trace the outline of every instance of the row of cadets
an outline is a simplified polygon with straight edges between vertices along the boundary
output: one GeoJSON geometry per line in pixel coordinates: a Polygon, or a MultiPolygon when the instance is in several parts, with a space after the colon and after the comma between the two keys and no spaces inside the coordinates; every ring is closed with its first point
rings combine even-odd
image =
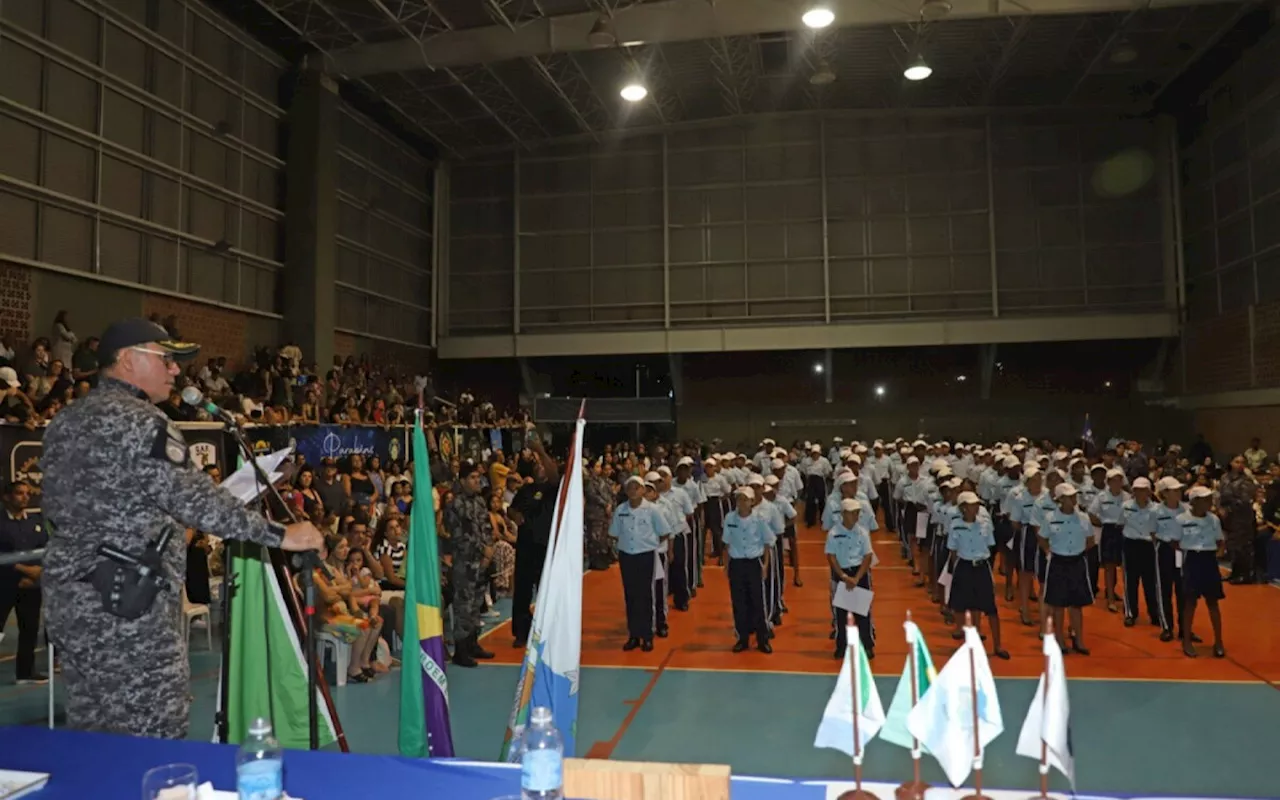
{"type": "Polygon", "coordinates": [[[993,655],[1008,661],[1010,654],[1002,646],[1001,631],[995,595],[994,578],[991,562],[995,542],[993,521],[978,495],[971,491],[964,491],[956,497],[958,513],[950,517],[946,540],[949,557],[948,571],[951,575],[947,603],[957,621],[953,639],[963,640],[963,612],[972,612],[974,624],[980,630],[980,613],[988,618],[992,632],[993,655]]]}
{"type": "Polygon", "coordinates": [[[1004,596],[1007,602],[1015,598],[1016,580],[1017,554],[1014,549],[1015,543],[1015,532],[1011,517],[1010,494],[1021,485],[1021,461],[1007,449],[1001,449],[996,471],[998,475],[991,490],[992,510],[1000,569],[1006,580],[1004,596]]]}
{"type": "Polygon", "coordinates": [[[918,540],[917,567],[921,578],[915,585],[924,587],[928,596],[933,597],[933,583],[937,578],[938,560],[934,557],[938,538],[937,529],[941,523],[937,515],[937,504],[942,494],[938,483],[949,479],[953,474],[947,461],[940,456],[933,459],[929,466],[927,479],[925,508],[923,512],[927,517],[925,537],[918,540]]]}
{"type": "Polygon", "coordinates": [[[1047,559],[1046,573],[1042,591],[1043,602],[1048,607],[1053,618],[1053,629],[1065,656],[1068,652],[1066,642],[1068,628],[1063,625],[1063,611],[1068,610],[1073,651],[1084,655],[1090,654],[1083,642],[1084,634],[1082,608],[1093,603],[1094,598],[1088,564],[1084,554],[1092,535],[1089,517],[1077,508],[1077,491],[1070,483],[1060,482],[1054,491],[1057,507],[1040,519],[1039,534],[1040,547],[1047,559]]]}
{"type": "Polygon", "coordinates": [[[910,566],[914,566],[913,540],[914,532],[906,530],[903,520],[905,510],[903,501],[898,489],[901,482],[908,472],[906,460],[912,456],[912,450],[899,439],[889,460],[890,473],[889,477],[890,487],[887,495],[890,499],[894,513],[892,528],[898,534],[901,556],[910,566]]]}
{"type": "Polygon", "coordinates": [[[693,555],[695,548],[692,538],[692,519],[695,508],[688,492],[674,489],[671,469],[663,464],[656,470],[658,478],[654,481],[659,490],[659,502],[666,504],[675,534],[667,567],[669,588],[675,609],[687,612],[690,599],[696,595],[694,584],[693,555]]]}
{"type": "MultiPolygon", "coordinates": [[[[839,502],[839,515],[828,532],[824,550],[831,572],[833,582],[841,582],[851,588],[859,586],[869,591],[873,590],[871,575],[873,556],[869,538],[861,523],[863,508],[862,502],[852,497],[844,497],[839,502]]],[[[858,628],[860,640],[868,659],[874,658],[875,633],[869,610],[867,615],[853,615],[858,628]]],[[[834,658],[843,659],[847,645],[846,626],[842,621],[836,627],[834,658]]],[[[837,613],[842,617],[846,612],[833,608],[833,614],[837,613]]],[[[865,513],[871,513],[868,505],[865,513]]]]}
{"type": "MultiPolygon", "coordinates": [[[[786,461],[787,452],[777,447],[773,452],[769,466],[772,477],[779,479],[775,488],[777,501],[791,506],[791,514],[785,515],[786,523],[784,531],[784,539],[790,550],[794,586],[801,587],[803,583],[800,577],[800,563],[795,520],[797,515],[796,508],[804,488],[803,482],[796,467],[786,461]]],[[[778,566],[780,571],[784,565],[780,562],[778,566]]]]}
{"type": "MultiPolygon", "coordinates": [[[[822,529],[829,535],[841,519],[843,501],[849,499],[858,500],[860,509],[866,508],[869,513],[869,503],[859,484],[857,477],[851,469],[842,469],[836,476],[832,493],[826,500],[821,522],[822,529]]],[[[866,551],[873,553],[871,545],[870,531],[878,529],[878,524],[871,513],[858,515],[858,525],[866,539],[866,551]]],[[[837,638],[839,630],[844,626],[844,612],[837,609],[832,605],[832,629],[828,638],[837,638]]],[[[833,598],[840,579],[837,574],[832,573],[830,583],[830,597],[833,598]]],[[[839,656],[843,657],[843,650],[838,650],[839,656]]]]}
{"type": "Polygon", "coordinates": [[[663,538],[663,546],[658,550],[654,576],[655,588],[658,598],[658,604],[655,616],[655,635],[660,638],[666,638],[669,632],[667,599],[672,593],[672,582],[677,571],[673,570],[675,541],[679,536],[681,526],[679,512],[669,500],[664,500],[662,493],[667,490],[661,472],[651,471],[644,475],[645,499],[655,505],[664,520],[666,533],[663,538]]]}
{"type": "Polygon", "coordinates": [[[694,459],[688,456],[684,456],[677,460],[675,489],[687,492],[694,509],[690,520],[691,534],[687,556],[689,585],[692,587],[690,596],[696,596],[696,589],[703,587],[702,568],[705,556],[705,539],[706,523],[705,506],[707,499],[700,482],[693,479],[694,459]]]}
{"type": "Polygon", "coordinates": [[[814,527],[821,518],[826,492],[826,484],[833,474],[832,465],[822,453],[822,446],[816,442],[808,445],[807,454],[802,458],[799,468],[805,479],[805,522],[807,527],[814,527]]]}
{"type": "MultiPolygon", "coordinates": [[[[1107,611],[1113,612],[1118,611],[1116,587],[1117,580],[1116,569],[1121,566],[1123,550],[1123,505],[1130,497],[1124,489],[1125,479],[1123,471],[1117,468],[1111,468],[1105,474],[1106,488],[1098,493],[1087,510],[1093,525],[1101,529],[1098,537],[1099,559],[1105,581],[1105,594],[1107,611]]],[[[1098,580],[1096,572],[1093,577],[1093,591],[1098,592],[1098,580]]]]}
{"type": "Polygon", "coordinates": [[[1123,504],[1123,535],[1121,559],[1124,582],[1124,627],[1133,627],[1136,623],[1138,608],[1138,588],[1142,586],[1149,622],[1155,626],[1161,626],[1158,593],[1155,583],[1156,555],[1154,539],[1157,504],[1152,500],[1152,485],[1146,477],[1139,477],[1132,482],[1132,495],[1123,504]]]}
{"type": "Polygon", "coordinates": [[[749,486],[736,489],[736,508],[726,515],[722,537],[729,557],[726,564],[737,640],[732,652],[742,652],[750,646],[750,636],[755,634],[757,650],[766,653],[772,653],[770,642],[771,635],[766,614],[764,595],[764,576],[769,567],[773,546],[773,538],[763,517],[752,508],[757,494],[749,486]]]}
{"type": "Polygon", "coordinates": [[[928,477],[921,475],[920,458],[913,454],[907,456],[904,461],[905,471],[895,487],[893,496],[901,511],[899,518],[899,528],[905,541],[905,546],[908,551],[908,562],[913,568],[913,574],[919,575],[918,562],[914,555],[922,538],[919,534],[917,520],[920,513],[927,513],[929,486],[928,477]]]}
{"type": "Polygon", "coordinates": [[[780,482],[776,475],[769,475],[764,477],[758,490],[763,492],[763,499],[759,502],[758,510],[769,524],[771,533],[774,537],[774,551],[767,574],[767,614],[773,626],[780,626],[782,622],[782,614],[788,611],[784,601],[784,538],[789,528],[794,536],[794,520],[797,513],[793,505],[778,498],[776,490],[780,482]]]}
{"type": "Polygon", "coordinates": [[[727,480],[721,472],[717,458],[713,456],[704,460],[703,478],[700,483],[703,495],[707,498],[704,506],[705,526],[710,536],[710,555],[715,558],[721,567],[724,563],[722,544],[723,522],[726,514],[730,508],[732,489],[727,480]]]}
{"type": "Polygon", "coordinates": [[[632,475],[623,487],[628,501],[615,508],[608,532],[617,542],[627,621],[628,638],[622,649],[628,652],[639,647],[646,651],[652,651],[654,635],[666,635],[666,587],[663,578],[663,555],[667,542],[674,532],[667,516],[657,504],[657,484],[632,475]]]}

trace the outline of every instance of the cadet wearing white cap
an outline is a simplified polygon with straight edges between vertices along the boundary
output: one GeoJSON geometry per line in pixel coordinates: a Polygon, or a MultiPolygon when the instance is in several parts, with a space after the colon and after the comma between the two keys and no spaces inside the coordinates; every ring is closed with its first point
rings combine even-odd
{"type": "Polygon", "coordinates": [[[743,487],[736,491],[737,508],[726,516],[723,537],[728,553],[727,571],[737,640],[733,648],[733,652],[741,652],[750,646],[749,637],[755,633],[758,650],[771,654],[770,634],[764,606],[764,574],[772,553],[772,538],[765,520],[751,508],[756,494],[751,488],[743,487]]]}
{"type": "Polygon", "coordinates": [[[1139,477],[1132,482],[1132,497],[1123,503],[1123,537],[1122,564],[1124,583],[1124,626],[1131,627],[1135,624],[1138,610],[1138,584],[1142,584],[1149,619],[1153,625],[1160,625],[1159,603],[1155,580],[1155,536],[1157,504],[1152,500],[1152,491],[1150,482],[1147,478],[1139,477]]]}
{"type": "MultiPolygon", "coordinates": [[[[861,501],[851,498],[844,498],[840,504],[841,512],[840,517],[828,533],[824,550],[831,570],[832,579],[852,588],[859,586],[870,591],[872,587],[870,571],[872,560],[868,542],[858,522],[862,507],[861,501]]],[[[874,628],[869,615],[852,615],[858,627],[861,643],[869,658],[874,658],[874,628]]],[[[847,642],[845,624],[837,624],[835,658],[843,659],[847,642]]],[[[840,616],[849,613],[833,607],[833,611],[840,616]]]]}
{"type": "Polygon", "coordinates": [[[617,542],[620,572],[623,585],[629,639],[623,646],[624,652],[640,647],[646,651],[652,650],[657,621],[657,598],[654,577],[658,551],[665,546],[664,540],[673,533],[665,515],[644,497],[645,487],[643,479],[632,475],[625,483],[626,502],[615,509],[608,532],[617,542]]]}
{"type": "MultiPolygon", "coordinates": [[[[921,535],[923,527],[916,522],[921,514],[927,514],[927,506],[929,499],[930,482],[927,477],[921,474],[920,459],[915,455],[909,455],[905,461],[906,473],[901,477],[894,491],[894,500],[900,504],[902,511],[900,529],[905,540],[906,557],[910,566],[916,567],[915,551],[926,538],[921,535]]],[[[917,567],[912,574],[920,574],[917,567]]]]}
{"type": "Polygon", "coordinates": [[[670,468],[664,465],[657,468],[660,479],[658,484],[660,500],[669,506],[675,525],[676,534],[673,538],[668,568],[669,588],[675,608],[681,611],[688,611],[690,598],[696,595],[694,567],[694,544],[692,540],[692,518],[694,506],[687,492],[675,489],[670,468]]]}
{"type": "Polygon", "coordinates": [[[1083,607],[1093,603],[1093,595],[1088,566],[1083,554],[1092,535],[1092,528],[1088,516],[1076,508],[1077,492],[1071,484],[1065,482],[1058,485],[1055,492],[1059,507],[1044,517],[1039,531],[1041,546],[1048,557],[1043,597],[1053,616],[1054,630],[1065,655],[1067,627],[1063,625],[1063,609],[1070,611],[1070,629],[1073,637],[1072,650],[1086,656],[1090,652],[1083,644],[1083,607]]]}
{"type": "Polygon", "coordinates": [[[1179,546],[1183,554],[1183,586],[1185,594],[1185,621],[1183,631],[1183,652],[1189,657],[1196,657],[1197,653],[1192,641],[1191,632],[1198,600],[1203,598],[1207,606],[1214,635],[1213,655],[1218,658],[1225,657],[1219,601],[1225,597],[1218,561],[1224,554],[1224,537],[1220,520],[1210,511],[1213,500],[1213,490],[1203,486],[1193,486],[1189,492],[1190,509],[1179,516],[1179,546]]]}
{"type": "Polygon", "coordinates": [[[949,550],[946,539],[953,519],[959,515],[959,508],[956,502],[963,482],[957,475],[943,479],[939,486],[940,495],[933,505],[933,518],[935,522],[931,544],[930,563],[931,570],[926,587],[932,601],[942,607],[944,618],[947,622],[951,621],[950,609],[945,603],[945,593],[943,588],[938,582],[948,562],[949,550]]]}
{"type": "Polygon", "coordinates": [[[732,489],[720,470],[719,463],[715,458],[709,458],[704,461],[704,477],[700,484],[707,501],[704,506],[705,526],[709,533],[711,556],[716,558],[719,564],[723,566],[723,558],[721,537],[724,517],[728,510],[732,489]]]}
{"type": "Polygon", "coordinates": [[[690,517],[691,537],[690,542],[692,574],[691,573],[692,585],[699,589],[703,586],[702,573],[705,543],[705,504],[707,499],[699,482],[693,479],[694,459],[685,455],[677,461],[675,486],[679,490],[686,491],[695,509],[690,517]]]}
{"type": "Polygon", "coordinates": [[[1015,532],[1013,552],[1017,574],[1017,597],[1022,625],[1034,625],[1030,611],[1033,583],[1039,576],[1039,566],[1042,558],[1036,530],[1042,526],[1038,504],[1044,497],[1043,488],[1043,477],[1037,465],[1028,464],[1023,471],[1023,486],[1009,494],[1010,519],[1015,532]]]}
{"type": "Polygon", "coordinates": [[[1108,611],[1114,612],[1118,610],[1116,589],[1117,577],[1116,572],[1122,561],[1123,547],[1123,505],[1130,497],[1124,490],[1125,477],[1122,470],[1114,468],[1105,473],[1107,488],[1099,493],[1088,510],[1092,523],[1101,527],[1100,551],[1099,556],[1105,580],[1105,589],[1108,611]]]}
{"type": "MultiPolygon", "coordinates": [[[[1107,490],[1106,479],[1107,467],[1100,462],[1091,466],[1089,470],[1089,477],[1084,488],[1078,487],[1077,507],[1088,512],[1099,494],[1107,490]]],[[[1095,597],[1099,594],[1101,569],[1100,550],[1100,539],[1095,539],[1094,544],[1087,549],[1086,556],[1092,576],[1092,586],[1095,597]]]]}
{"type": "MultiPolygon", "coordinates": [[[[948,590],[947,605],[955,612],[978,612],[988,617],[993,635],[993,654],[1002,659],[1009,659],[1010,655],[1001,645],[1001,632],[994,588],[994,576],[990,561],[992,548],[996,545],[991,517],[982,515],[981,500],[975,493],[966,491],[957,496],[958,514],[950,519],[946,542],[949,552],[951,580],[948,590]]],[[[960,616],[953,638],[962,639],[963,618],[960,616]]],[[[980,619],[974,618],[975,627],[980,623],[980,619]]]]}
{"type": "Polygon", "coordinates": [[[896,511],[893,501],[890,481],[891,477],[891,465],[890,456],[886,454],[884,443],[880,440],[876,440],[873,444],[871,456],[867,460],[866,467],[876,487],[884,517],[886,529],[890,532],[896,533],[897,529],[895,522],[896,511]]]}
{"type": "Polygon", "coordinates": [[[762,480],[759,490],[763,492],[763,498],[757,507],[757,512],[764,517],[774,538],[774,552],[770,560],[770,566],[766,574],[766,610],[773,626],[781,625],[782,614],[787,610],[783,598],[783,536],[787,528],[788,512],[793,519],[796,513],[791,505],[776,499],[776,487],[779,482],[777,476],[769,475],[762,480]]]}
{"type": "Polygon", "coordinates": [[[823,511],[826,492],[826,483],[833,471],[830,462],[822,454],[822,448],[818,443],[809,446],[809,452],[801,462],[800,471],[804,474],[805,484],[805,523],[809,528],[817,525],[823,511]]]}
{"type": "Polygon", "coordinates": [[[662,483],[662,476],[657,472],[650,471],[644,477],[645,498],[658,509],[666,522],[666,529],[671,533],[663,538],[663,545],[656,551],[653,576],[654,616],[654,634],[662,639],[668,636],[667,601],[669,586],[668,575],[669,571],[671,543],[679,530],[678,512],[668,503],[660,500],[659,490],[662,483]]]}
{"type": "MultiPolygon", "coordinates": [[[[1176,616],[1177,628],[1176,636],[1180,641],[1183,637],[1185,614],[1181,564],[1182,557],[1177,544],[1181,536],[1181,524],[1178,518],[1190,508],[1182,500],[1183,484],[1173,477],[1164,477],[1157,482],[1157,493],[1161,502],[1156,508],[1155,521],[1156,581],[1162,631],[1160,637],[1161,641],[1170,642],[1175,636],[1173,626],[1176,616]]],[[[1193,641],[1199,640],[1193,633],[1193,641]]]]}
{"type": "Polygon", "coordinates": [[[1021,461],[1011,454],[998,456],[996,465],[999,474],[992,491],[995,536],[1000,570],[1006,581],[1004,596],[1006,601],[1013,601],[1015,594],[1016,554],[1013,549],[1014,545],[1014,529],[1011,519],[1011,493],[1021,488],[1021,461]]]}
{"type": "Polygon", "coordinates": [[[766,474],[770,471],[769,466],[776,443],[770,437],[762,440],[760,448],[753,457],[752,460],[762,474],[766,474]]]}

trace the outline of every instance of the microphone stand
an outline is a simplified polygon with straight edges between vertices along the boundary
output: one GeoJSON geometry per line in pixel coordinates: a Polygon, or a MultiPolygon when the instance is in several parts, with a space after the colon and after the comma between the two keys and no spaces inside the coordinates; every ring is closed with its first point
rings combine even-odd
{"type": "MultiPolygon", "coordinates": [[[[319,744],[317,693],[318,689],[314,569],[322,566],[317,551],[305,551],[291,554],[291,564],[296,570],[304,589],[304,605],[303,612],[306,622],[305,650],[304,654],[308,673],[308,721],[310,750],[319,750],[319,744]]],[[[230,415],[222,414],[222,419],[254,473],[257,480],[284,511],[289,522],[299,522],[297,516],[272,483],[257,461],[253,450],[240,427],[230,415]]],[[[225,743],[226,723],[226,707],[230,661],[229,644],[229,626],[224,633],[222,700],[223,704],[221,724],[225,743]]],[[[228,623],[230,619],[228,610],[227,615],[228,623]]]]}

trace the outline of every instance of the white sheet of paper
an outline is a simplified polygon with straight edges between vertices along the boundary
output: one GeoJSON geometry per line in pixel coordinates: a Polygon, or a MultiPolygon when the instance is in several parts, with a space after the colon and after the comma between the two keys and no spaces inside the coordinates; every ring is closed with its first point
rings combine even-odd
{"type": "Polygon", "coordinates": [[[1016,538],[1016,534],[1011,536],[1007,542],[1006,541],[1005,547],[1011,550],[1015,549],[1014,548],[1014,543],[1016,538]]]}
{"type": "MultiPolygon", "coordinates": [[[[244,503],[249,503],[256,499],[265,489],[257,481],[252,465],[244,464],[221,482],[220,487],[230,492],[244,503]]],[[[282,474],[276,470],[292,452],[292,445],[283,449],[254,459],[272,482],[278,481],[282,474]]]]}
{"type": "Polygon", "coordinates": [[[860,586],[851,589],[845,583],[839,582],[832,604],[836,607],[864,617],[869,614],[874,594],[873,592],[860,586]]]}
{"type": "Polygon", "coordinates": [[[654,551],[654,573],[653,578],[654,582],[663,580],[666,576],[662,561],[658,551],[654,551]]]}
{"type": "Polygon", "coordinates": [[[937,581],[937,583],[945,588],[949,588],[952,582],[952,573],[948,570],[941,573],[937,581]]]}
{"type": "Polygon", "coordinates": [[[1181,568],[1183,564],[1183,552],[1178,548],[1175,552],[1175,568],[1181,568]]]}
{"type": "Polygon", "coordinates": [[[918,513],[916,517],[915,534],[915,539],[923,539],[927,538],[928,526],[928,514],[918,513]]]}

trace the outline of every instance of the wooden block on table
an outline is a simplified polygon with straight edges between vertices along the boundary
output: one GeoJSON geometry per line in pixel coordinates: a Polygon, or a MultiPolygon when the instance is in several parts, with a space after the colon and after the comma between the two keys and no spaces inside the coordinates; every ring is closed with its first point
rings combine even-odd
{"type": "Polygon", "coordinates": [[[565,759],[563,768],[565,797],[575,800],[730,800],[730,769],[727,765],[677,764],[646,762],[627,762],[597,759],[565,759]]]}

